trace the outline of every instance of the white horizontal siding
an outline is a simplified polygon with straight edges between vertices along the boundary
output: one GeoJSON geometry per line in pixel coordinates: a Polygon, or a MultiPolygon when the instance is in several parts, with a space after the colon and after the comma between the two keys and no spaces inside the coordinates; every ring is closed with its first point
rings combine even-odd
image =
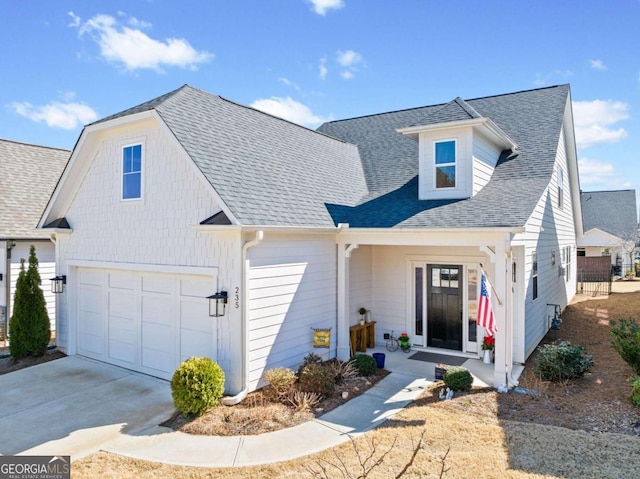
{"type": "Polygon", "coordinates": [[[501,151],[495,145],[479,134],[475,133],[473,137],[473,195],[477,194],[490,180],[500,155],[501,151]]]}
{"type": "Polygon", "coordinates": [[[530,355],[548,330],[549,316],[554,310],[546,304],[560,304],[563,309],[576,292],[576,240],[572,200],[570,189],[564,134],[561,132],[555,163],[563,169],[564,186],[563,205],[561,209],[558,205],[557,168],[554,167],[553,176],[548,188],[538,203],[528,222],[529,226],[543,228],[539,235],[533,235],[525,242],[525,268],[524,275],[526,287],[524,343],[526,357],[530,355]],[[565,276],[559,276],[559,269],[562,265],[562,249],[567,246],[571,247],[571,268],[568,282],[565,276]],[[538,267],[538,299],[532,300],[532,251],[537,251],[538,267]],[[555,264],[552,264],[552,255],[555,254],[555,264]]]}
{"type": "Polygon", "coordinates": [[[304,357],[313,350],[313,328],[331,328],[331,349],[316,349],[315,352],[327,358],[335,356],[336,340],[336,247],[334,237],[330,235],[317,236],[285,235],[267,235],[262,243],[249,251],[250,268],[249,277],[249,382],[251,390],[258,387],[265,370],[280,366],[296,369],[304,357]]]}

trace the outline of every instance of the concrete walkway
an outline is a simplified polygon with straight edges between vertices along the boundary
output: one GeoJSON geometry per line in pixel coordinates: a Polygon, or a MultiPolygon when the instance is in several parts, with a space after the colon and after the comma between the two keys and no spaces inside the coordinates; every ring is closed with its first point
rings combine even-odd
{"type": "Polygon", "coordinates": [[[102,450],[121,455],[156,462],[189,466],[212,467],[250,466],[285,461],[315,453],[348,441],[350,436],[358,435],[375,428],[419,396],[432,382],[415,375],[393,372],[361,395],[317,419],[286,429],[254,436],[234,436],[228,437],[191,435],[156,426],[133,433],[123,434],[103,445],[102,450]]]}

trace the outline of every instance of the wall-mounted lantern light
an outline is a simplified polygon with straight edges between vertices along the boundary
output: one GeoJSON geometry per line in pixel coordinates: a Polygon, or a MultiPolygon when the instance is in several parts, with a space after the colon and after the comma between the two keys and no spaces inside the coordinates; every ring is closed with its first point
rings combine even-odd
{"type": "Polygon", "coordinates": [[[50,279],[51,283],[51,292],[54,293],[62,293],[64,288],[64,286],[66,283],[66,275],[59,275],[55,277],[50,279]]]}
{"type": "Polygon", "coordinates": [[[209,300],[209,316],[214,317],[220,317],[225,315],[225,310],[228,298],[228,294],[227,291],[221,291],[207,297],[209,300]]]}

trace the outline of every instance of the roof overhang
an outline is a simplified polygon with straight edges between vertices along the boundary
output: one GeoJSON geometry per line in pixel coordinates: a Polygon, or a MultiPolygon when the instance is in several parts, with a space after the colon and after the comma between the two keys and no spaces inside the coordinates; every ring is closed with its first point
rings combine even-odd
{"type": "Polygon", "coordinates": [[[517,143],[512,139],[494,122],[489,118],[479,118],[477,119],[472,119],[424,125],[420,125],[397,129],[397,132],[414,140],[418,140],[420,133],[426,132],[446,130],[457,128],[471,127],[482,133],[496,143],[503,149],[507,149],[514,150],[518,149],[517,143]]]}

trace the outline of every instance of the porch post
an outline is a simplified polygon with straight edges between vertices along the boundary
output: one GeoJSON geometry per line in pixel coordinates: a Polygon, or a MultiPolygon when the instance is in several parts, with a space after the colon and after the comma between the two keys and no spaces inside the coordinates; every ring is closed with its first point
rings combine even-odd
{"type": "Polygon", "coordinates": [[[348,261],[347,250],[348,246],[344,244],[338,244],[337,279],[337,348],[336,355],[338,359],[344,361],[348,360],[350,356],[348,311],[349,303],[348,299],[349,295],[348,274],[348,261]]]}
{"type": "Polygon", "coordinates": [[[494,386],[496,389],[503,390],[509,386],[509,379],[511,372],[513,359],[512,342],[512,317],[510,308],[512,291],[510,285],[510,277],[508,273],[511,266],[507,260],[507,256],[509,249],[509,243],[505,240],[504,244],[496,246],[494,269],[494,285],[502,303],[501,305],[494,297],[493,302],[494,313],[496,317],[497,331],[495,335],[495,354],[494,377],[494,386]]]}

